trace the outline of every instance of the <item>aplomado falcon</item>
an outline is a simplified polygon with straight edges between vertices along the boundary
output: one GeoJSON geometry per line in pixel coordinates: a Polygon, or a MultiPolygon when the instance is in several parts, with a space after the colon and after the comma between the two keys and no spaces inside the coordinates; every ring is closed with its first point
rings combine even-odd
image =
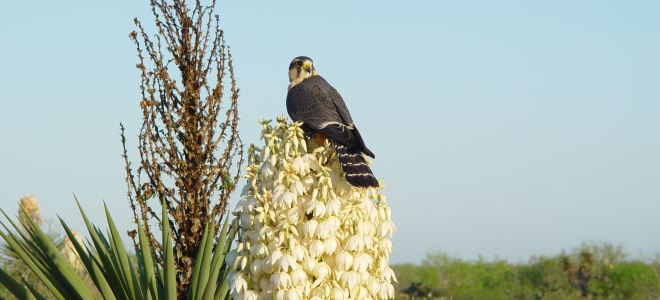
{"type": "Polygon", "coordinates": [[[330,139],[348,183],[356,187],[379,187],[379,184],[362,155],[366,155],[375,158],[375,156],[366,146],[352,119],[348,109],[339,93],[323,78],[319,76],[313,65],[312,58],[301,56],[292,60],[289,66],[289,85],[286,103],[289,116],[295,121],[303,122],[308,128],[325,135],[330,139]]]}

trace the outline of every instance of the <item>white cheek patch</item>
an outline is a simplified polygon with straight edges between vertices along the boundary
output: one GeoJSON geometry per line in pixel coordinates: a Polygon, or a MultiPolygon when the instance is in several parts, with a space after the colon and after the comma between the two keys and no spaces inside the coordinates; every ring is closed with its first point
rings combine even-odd
{"type": "Polygon", "coordinates": [[[292,82],[296,79],[297,75],[297,71],[294,67],[294,69],[290,69],[288,74],[289,78],[289,81],[292,82]]]}
{"type": "MultiPolygon", "coordinates": [[[[298,75],[298,70],[296,69],[290,69],[289,71],[289,75],[290,85],[288,86],[288,90],[289,90],[296,85],[306,79],[313,76],[313,74],[305,71],[304,69],[300,71],[300,75],[298,75]]],[[[312,72],[315,73],[315,71],[312,72]]]]}

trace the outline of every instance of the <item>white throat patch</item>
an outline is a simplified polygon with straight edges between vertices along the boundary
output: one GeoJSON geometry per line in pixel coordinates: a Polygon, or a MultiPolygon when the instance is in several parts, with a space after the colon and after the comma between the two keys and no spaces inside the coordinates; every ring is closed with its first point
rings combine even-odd
{"type": "Polygon", "coordinates": [[[288,87],[288,91],[289,90],[302,81],[313,76],[317,76],[318,74],[311,64],[310,63],[310,67],[312,67],[312,71],[310,72],[306,72],[305,69],[306,66],[302,66],[300,69],[300,74],[298,74],[298,69],[294,68],[295,69],[290,69],[288,74],[289,78],[290,84],[288,87]]]}

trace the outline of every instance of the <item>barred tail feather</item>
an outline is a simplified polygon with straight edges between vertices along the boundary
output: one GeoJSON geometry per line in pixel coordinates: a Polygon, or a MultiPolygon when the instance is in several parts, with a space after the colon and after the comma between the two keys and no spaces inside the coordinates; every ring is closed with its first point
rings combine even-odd
{"type": "Polygon", "coordinates": [[[344,173],[346,179],[350,185],[357,187],[379,187],[379,183],[373,174],[361,152],[356,150],[353,148],[349,148],[333,140],[333,145],[340,164],[344,173]]]}

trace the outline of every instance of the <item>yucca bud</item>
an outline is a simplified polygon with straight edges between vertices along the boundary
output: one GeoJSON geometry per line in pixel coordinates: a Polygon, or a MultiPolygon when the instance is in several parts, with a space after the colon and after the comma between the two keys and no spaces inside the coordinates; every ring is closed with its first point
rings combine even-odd
{"type": "Polygon", "coordinates": [[[385,185],[381,183],[381,188],[354,188],[347,183],[332,147],[327,141],[324,145],[317,145],[305,136],[300,123],[287,123],[286,117],[277,117],[278,124],[272,127],[269,120],[259,120],[263,127],[261,135],[265,145],[261,148],[250,146],[248,155],[249,165],[246,169],[248,182],[234,213],[241,220],[236,249],[227,254],[226,262],[235,269],[228,278],[232,295],[236,299],[390,299],[394,297],[394,291],[391,281],[397,281],[388,261],[392,248],[391,238],[396,231],[386,199],[380,192],[385,185]]]}

